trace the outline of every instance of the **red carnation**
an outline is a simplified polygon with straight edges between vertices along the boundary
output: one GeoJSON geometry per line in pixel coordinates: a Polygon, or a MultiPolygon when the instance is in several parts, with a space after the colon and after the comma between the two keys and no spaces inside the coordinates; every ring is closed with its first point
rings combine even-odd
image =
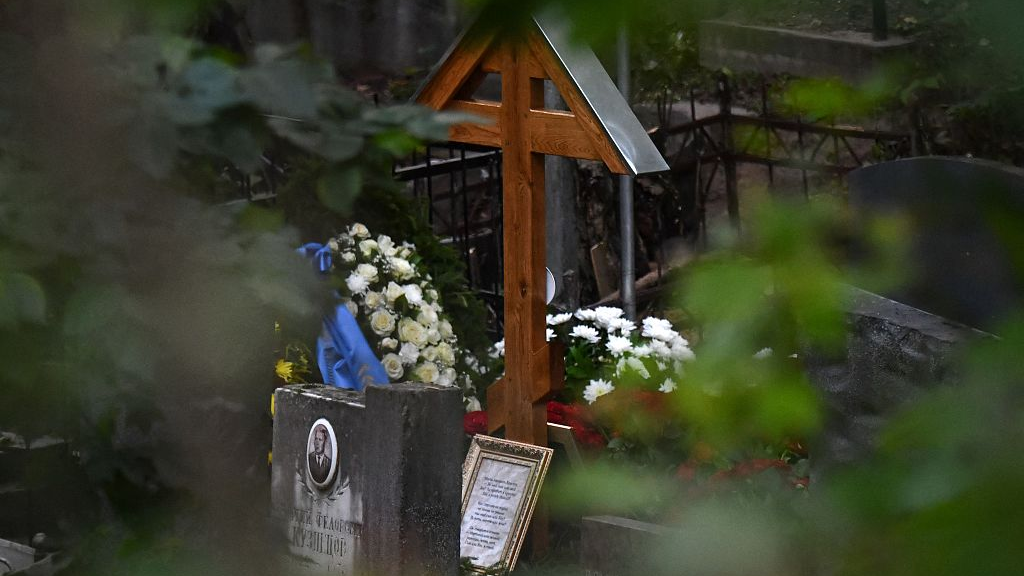
{"type": "Polygon", "coordinates": [[[488,432],[488,421],[486,411],[475,411],[464,414],[464,431],[467,435],[484,434],[488,432]]]}

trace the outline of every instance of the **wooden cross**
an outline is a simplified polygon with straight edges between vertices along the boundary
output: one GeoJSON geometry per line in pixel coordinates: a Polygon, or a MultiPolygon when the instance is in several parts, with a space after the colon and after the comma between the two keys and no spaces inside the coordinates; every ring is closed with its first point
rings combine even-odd
{"type": "Polygon", "coordinates": [[[529,32],[513,37],[470,27],[451,49],[418,92],[414,101],[437,110],[471,113],[485,121],[451,126],[449,140],[503,149],[505,376],[487,390],[489,431],[505,427],[505,438],[537,445],[547,445],[546,400],[564,383],[562,350],[546,343],[545,218],[544,154],[602,161],[615,174],[633,174],[667,170],[667,166],[592,52],[570,45],[557,20],[535,18],[529,32]],[[488,74],[501,75],[501,101],[486,101],[472,96],[488,74]],[[568,106],[569,112],[544,108],[544,80],[550,80],[568,106]]]}

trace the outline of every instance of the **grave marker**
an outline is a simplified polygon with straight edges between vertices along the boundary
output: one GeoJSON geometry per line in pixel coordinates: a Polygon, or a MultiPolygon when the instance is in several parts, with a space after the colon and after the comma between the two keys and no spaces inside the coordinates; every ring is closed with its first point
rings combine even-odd
{"type": "Polygon", "coordinates": [[[319,385],[298,385],[279,388],[275,393],[272,486],[272,506],[279,543],[289,552],[289,574],[311,574],[397,576],[414,573],[453,576],[458,573],[462,443],[462,399],[458,388],[405,384],[395,384],[357,392],[319,385]]]}
{"type": "Polygon", "coordinates": [[[668,166],[591,50],[570,44],[564,23],[551,15],[534,17],[531,28],[524,36],[511,37],[477,23],[470,26],[449,50],[413,99],[433,109],[470,113],[485,119],[484,123],[464,123],[451,126],[449,140],[503,149],[504,271],[506,375],[488,389],[488,419],[491,432],[505,426],[505,438],[537,445],[547,445],[545,399],[563,384],[562,353],[545,342],[545,231],[544,154],[602,161],[613,173],[635,175],[668,170],[668,166]],[[501,101],[475,100],[474,93],[489,73],[501,75],[501,101]],[[544,103],[545,81],[552,82],[569,111],[548,110],[544,103]]]}

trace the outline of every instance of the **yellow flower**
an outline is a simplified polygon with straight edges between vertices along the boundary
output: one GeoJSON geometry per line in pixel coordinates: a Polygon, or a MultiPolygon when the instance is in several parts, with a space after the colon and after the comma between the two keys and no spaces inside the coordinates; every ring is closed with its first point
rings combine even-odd
{"type": "Polygon", "coordinates": [[[293,363],[285,361],[284,359],[278,359],[275,368],[276,375],[286,382],[290,382],[293,375],[293,363]]]}
{"type": "Polygon", "coordinates": [[[271,418],[274,418],[275,414],[275,398],[274,394],[271,394],[270,405],[270,412],[271,418]]]}

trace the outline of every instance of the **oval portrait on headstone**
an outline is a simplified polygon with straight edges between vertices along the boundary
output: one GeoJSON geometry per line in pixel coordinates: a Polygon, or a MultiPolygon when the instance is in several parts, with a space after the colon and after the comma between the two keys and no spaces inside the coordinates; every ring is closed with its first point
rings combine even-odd
{"type": "Polygon", "coordinates": [[[307,442],[307,472],[311,482],[319,489],[324,489],[328,487],[334,478],[338,465],[337,461],[338,453],[337,442],[334,429],[326,419],[320,418],[314,422],[310,429],[307,442]]]}

